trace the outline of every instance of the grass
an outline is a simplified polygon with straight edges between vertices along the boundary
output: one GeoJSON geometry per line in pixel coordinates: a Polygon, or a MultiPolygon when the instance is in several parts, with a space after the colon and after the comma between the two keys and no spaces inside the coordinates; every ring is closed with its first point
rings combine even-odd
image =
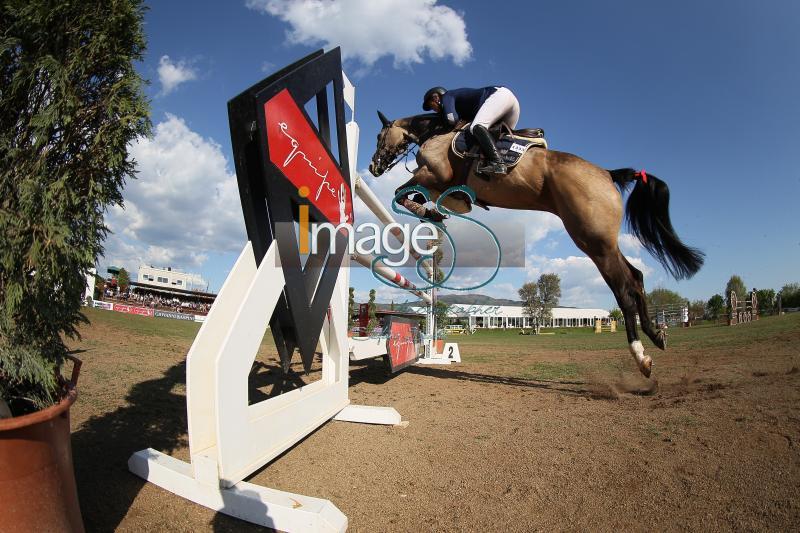
{"type": "MultiPolygon", "coordinates": [[[[590,364],[582,363],[539,363],[519,359],[520,355],[533,356],[542,352],[557,352],[572,353],[586,351],[619,354],[622,348],[627,353],[627,342],[625,332],[595,334],[593,328],[563,328],[556,331],[557,335],[518,335],[518,329],[499,330],[478,330],[474,335],[451,335],[445,340],[459,343],[464,362],[477,364],[498,363],[505,367],[512,367],[519,378],[548,380],[573,379],[583,370],[613,371],[619,369],[621,364],[618,358],[596,359],[590,364]]],[[[800,327],[800,312],[777,317],[765,317],[755,322],[734,326],[706,325],[689,328],[669,328],[668,348],[688,348],[697,349],[721,347],[742,347],[767,341],[778,342],[800,327]]],[[[90,320],[127,333],[148,338],[160,338],[191,342],[199,330],[201,324],[187,321],[140,316],[87,308],[83,311],[90,320]]],[[[267,330],[263,340],[265,348],[273,346],[271,336],[267,330]]],[[[652,350],[652,345],[644,338],[645,350],[652,350]]]]}
{"type": "Polygon", "coordinates": [[[163,318],[147,317],[92,308],[84,308],[83,312],[90,321],[104,324],[115,329],[138,335],[162,337],[171,337],[181,339],[194,339],[202,324],[189,321],[163,318]]]}
{"type": "MultiPolygon", "coordinates": [[[[617,333],[594,334],[593,328],[564,328],[555,335],[538,336],[534,335],[518,335],[518,328],[505,330],[479,330],[473,335],[450,335],[446,340],[450,342],[458,342],[460,346],[476,348],[498,346],[513,348],[527,347],[531,350],[559,351],[568,350],[589,350],[594,351],[613,350],[617,351],[628,344],[624,328],[620,328],[617,333]]],[[[668,333],[668,347],[689,347],[696,348],[745,346],[766,341],[784,336],[800,327],[800,312],[781,316],[766,317],[754,322],[734,326],[716,325],[705,325],[688,328],[669,328],[668,333]]],[[[650,343],[643,338],[647,350],[650,343]]],[[[644,336],[640,331],[640,338],[644,336]]],[[[480,350],[468,350],[474,352],[480,350]]]]}

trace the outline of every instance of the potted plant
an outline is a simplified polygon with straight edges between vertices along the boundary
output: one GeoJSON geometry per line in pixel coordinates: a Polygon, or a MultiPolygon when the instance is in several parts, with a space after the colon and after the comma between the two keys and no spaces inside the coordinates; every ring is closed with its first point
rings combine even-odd
{"type": "Polygon", "coordinates": [[[107,232],[103,217],[109,206],[122,204],[122,189],[126,178],[134,177],[134,162],[128,158],[128,147],[134,139],[149,132],[148,105],[132,61],[140,60],[145,46],[142,29],[143,9],[139,0],[122,0],[98,6],[90,2],[51,2],[43,0],[9,0],[0,6],[0,231],[0,531],[82,531],[71,461],[68,411],[77,394],[75,389],[80,363],[69,355],[65,337],[78,338],[78,326],[86,320],[80,309],[86,285],[86,274],[102,252],[102,242],[107,232]],[[64,379],[61,366],[73,358],[72,378],[64,379]]]}

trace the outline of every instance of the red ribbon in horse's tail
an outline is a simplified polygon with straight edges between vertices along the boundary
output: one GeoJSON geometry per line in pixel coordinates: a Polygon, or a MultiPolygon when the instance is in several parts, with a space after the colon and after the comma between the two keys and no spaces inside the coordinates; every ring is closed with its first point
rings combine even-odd
{"type": "Polygon", "coordinates": [[[643,183],[647,184],[648,180],[648,177],[644,169],[642,169],[634,175],[640,177],[643,183]]]}

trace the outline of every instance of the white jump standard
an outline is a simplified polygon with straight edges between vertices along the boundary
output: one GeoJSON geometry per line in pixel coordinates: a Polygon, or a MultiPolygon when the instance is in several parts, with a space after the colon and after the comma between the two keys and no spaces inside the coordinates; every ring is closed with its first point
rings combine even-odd
{"type": "MultiPolygon", "coordinates": [[[[287,238],[287,228],[293,228],[291,201],[302,202],[297,193],[298,181],[317,186],[320,174],[348,195],[347,215],[352,216],[342,90],[343,86],[339,48],[325,54],[319,51],[255,85],[228,103],[237,173],[249,238],[192,345],[187,358],[187,405],[190,463],[180,461],[150,448],[134,453],[129,461],[130,471],[174,493],[211,509],[281,531],[344,531],[348,518],[330,501],[266,488],[242,481],[330,419],[385,424],[400,424],[400,415],[392,408],[352,406],[348,396],[349,343],[347,335],[349,271],[349,257],[310,257],[303,270],[295,267],[296,240],[287,238]],[[322,359],[322,377],[318,381],[248,406],[248,376],[268,324],[282,359],[299,348],[305,366],[310,363],[318,346],[322,359]],[[326,85],[333,83],[339,164],[330,155],[330,132],[326,127],[315,133],[301,106],[316,96],[319,124],[328,124],[326,85]],[[320,161],[312,171],[298,163],[284,164],[294,146],[270,129],[279,127],[301,139],[309,160],[320,161]],[[315,288],[309,296],[307,287],[315,288]]],[[[316,218],[330,220],[327,204],[312,205],[316,218]]]]}

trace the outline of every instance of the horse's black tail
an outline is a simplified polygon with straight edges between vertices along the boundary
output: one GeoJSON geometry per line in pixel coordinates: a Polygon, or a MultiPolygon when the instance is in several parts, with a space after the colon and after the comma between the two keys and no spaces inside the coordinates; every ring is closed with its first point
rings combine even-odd
{"type": "Polygon", "coordinates": [[[628,199],[625,216],[631,231],[651,254],[677,279],[689,278],[699,270],[704,262],[704,253],[697,249],[686,246],[677,235],[672,225],[669,214],[669,190],[666,183],[648,172],[645,176],[631,168],[624,168],[609,171],[614,182],[622,192],[628,184],[635,181],[635,185],[628,199]]]}

